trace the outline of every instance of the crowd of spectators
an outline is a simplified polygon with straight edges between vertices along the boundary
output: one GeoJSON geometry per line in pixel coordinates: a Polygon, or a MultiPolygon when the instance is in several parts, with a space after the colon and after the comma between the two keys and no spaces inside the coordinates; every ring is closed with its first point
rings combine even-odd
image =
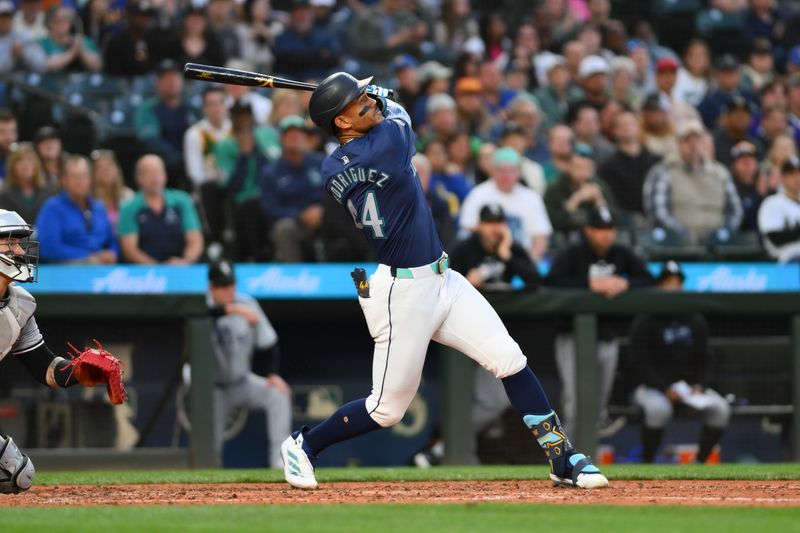
{"type": "Polygon", "coordinates": [[[180,75],[183,62],[191,61],[267,72],[315,82],[340,69],[392,88],[413,118],[417,136],[416,166],[445,246],[452,248],[479,227],[484,206],[500,205],[514,245],[537,263],[582,240],[589,215],[606,208],[617,222],[620,240],[645,254],[654,234],[676,246],[714,246],[746,238],[764,257],[786,262],[800,259],[800,198],[795,182],[800,171],[800,4],[778,0],[284,0],[93,0],[86,1],[0,0],[0,71],[4,76],[0,122],[0,208],[14,209],[37,226],[45,262],[191,263],[222,254],[239,261],[357,261],[374,259],[344,211],[323,194],[319,163],[333,143],[306,117],[309,93],[189,82],[180,75]],[[67,126],[76,105],[103,111],[93,116],[95,137],[77,135],[67,126]],[[112,79],[117,92],[66,98],[61,92],[72,86],[102,87],[112,79]],[[112,127],[126,110],[132,115],[130,139],[112,127]],[[30,111],[45,101],[45,114],[30,111]]]}

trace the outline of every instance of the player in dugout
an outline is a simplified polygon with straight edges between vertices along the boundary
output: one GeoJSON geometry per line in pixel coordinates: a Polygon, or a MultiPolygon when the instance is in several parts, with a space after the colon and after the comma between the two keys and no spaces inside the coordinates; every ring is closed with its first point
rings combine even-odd
{"type": "Polygon", "coordinates": [[[373,386],[371,395],[342,405],[333,415],[313,428],[302,427],[286,439],[282,446],[285,478],[294,488],[316,489],[315,465],[319,454],[331,445],[398,423],[416,394],[430,339],[454,348],[478,362],[502,382],[510,401],[549,458],[551,479],[554,484],[589,489],[607,487],[608,481],[588,457],[573,448],[519,345],[511,337],[494,309],[463,276],[452,269],[436,230],[416,169],[411,162],[415,152],[415,137],[408,112],[390,99],[390,91],[370,84],[371,78],[359,80],[341,71],[328,77],[314,90],[309,103],[310,117],[322,130],[338,139],[339,145],[324,161],[321,168],[326,190],[352,215],[353,221],[375,249],[380,265],[369,278],[362,268],[353,272],[366,322],[375,342],[372,375],[373,386]]]}

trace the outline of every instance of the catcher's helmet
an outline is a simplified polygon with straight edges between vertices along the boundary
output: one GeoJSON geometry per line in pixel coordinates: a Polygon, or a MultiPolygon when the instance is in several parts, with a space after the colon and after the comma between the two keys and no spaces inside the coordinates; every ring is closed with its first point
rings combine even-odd
{"type": "Polygon", "coordinates": [[[333,123],[334,119],[346,106],[360,95],[372,81],[372,77],[358,80],[349,74],[343,72],[339,72],[331,75],[321,82],[313,92],[309,104],[309,113],[313,122],[330,135],[335,135],[333,123]]]}
{"type": "Polygon", "coordinates": [[[36,281],[39,255],[39,242],[29,240],[34,230],[17,212],[0,209],[0,273],[15,281],[24,282],[31,282],[36,281]],[[18,247],[10,247],[8,241],[12,239],[19,239],[18,247]],[[19,253],[20,248],[23,253],[19,253]]]}

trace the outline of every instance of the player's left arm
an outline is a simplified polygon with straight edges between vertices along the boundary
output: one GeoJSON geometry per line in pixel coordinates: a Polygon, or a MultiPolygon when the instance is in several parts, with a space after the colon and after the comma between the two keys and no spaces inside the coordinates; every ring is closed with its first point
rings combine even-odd
{"type": "Polygon", "coordinates": [[[54,355],[45,343],[34,318],[31,317],[21,331],[18,341],[12,349],[12,354],[16,355],[22,364],[35,379],[43,384],[53,388],[73,386],[78,382],[73,374],[67,370],[70,364],[69,360],[54,355]]]}
{"type": "Polygon", "coordinates": [[[644,260],[627,248],[622,248],[628,256],[628,268],[627,277],[630,287],[643,287],[655,285],[655,280],[649,270],[644,260]]]}

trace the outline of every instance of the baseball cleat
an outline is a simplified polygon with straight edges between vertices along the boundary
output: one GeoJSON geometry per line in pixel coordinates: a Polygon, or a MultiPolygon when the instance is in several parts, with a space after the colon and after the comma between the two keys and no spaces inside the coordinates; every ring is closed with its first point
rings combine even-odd
{"type": "Polygon", "coordinates": [[[560,486],[576,488],[591,489],[604,488],[609,485],[607,478],[592,464],[590,458],[580,453],[574,453],[568,456],[568,462],[571,468],[568,468],[564,477],[557,475],[551,471],[550,476],[554,486],[560,486]]]}
{"type": "Polygon", "coordinates": [[[313,465],[311,460],[305,450],[303,450],[303,434],[301,430],[293,434],[284,441],[281,446],[281,454],[284,465],[284,472],[285,480],[292,486],[300,489],[313,490],[318,488],[318,484],[315,478],[313,465]]]}

